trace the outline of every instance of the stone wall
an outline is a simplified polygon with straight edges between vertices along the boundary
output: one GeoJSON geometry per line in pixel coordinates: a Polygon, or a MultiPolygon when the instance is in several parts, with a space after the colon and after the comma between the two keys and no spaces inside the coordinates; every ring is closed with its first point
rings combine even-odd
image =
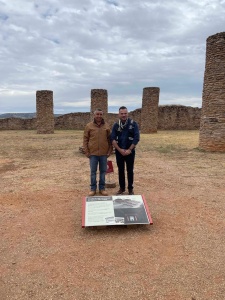
{"type": "MultiPolygon", "coordinates": [[[[167,106],[159,106],[158,111],[158,130],[198,130],[200,126],[201,109],[199,108],[190,107],[173,105],[167,106]]],[[[90,120],[90,113],[70,113],[54,118],[55,129],[59,130],[60,129],[68,130],[70,129],[83,130],[85,126],[90,120]]],[[[25,119],[12,118],[8,119],[0,119],[0,130],[36,130],[36,118],[30,119],[25,119]]],[[[141,130],[141,110],[140,108],[133,111],[129,112],[129,117],[135,120],[139,125],[141,130]]],[[[104,117],[112,127],[112,124],[118,120],[118,113],[109,113],[104,115],[104,117]]]]}
{"type": "Polygon", "coordinates": [[[167,106],[159,106],[158,113],[158,129],[165,130],[192,130],[199,129],[200,126],[201,110],[200,108],[189,107],[180,105],[171,105],[167,106]]]}
{"type": "Polygon", "coordinates": [[[55,129],[72,129],[83,130],[85,126],[89,121],[90,123],[90,113],[72,113],[64,115],[55,118],[55,129]]]}
{"type": "Polygon", "coordinates": [[[0,119],[0,130],[36,130],[36,118],[29,119],[11,118],[7,118],[5,119],[0,119]]]}

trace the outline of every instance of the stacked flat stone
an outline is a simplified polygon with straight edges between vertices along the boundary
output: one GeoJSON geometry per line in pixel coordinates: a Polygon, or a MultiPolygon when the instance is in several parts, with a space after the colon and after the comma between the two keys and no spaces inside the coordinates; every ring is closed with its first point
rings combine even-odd
{"type": "Polygon", "coordinates": [[[181,105],[172,105],[160,106],[159,104],[158,119],[158,130],[199,130],[200,125],[201,113],[201,109],[196,107],[189,107],[181,105]]]}
{"type": "Polygon", "coordinates": [[[37,122],[36,120],[37,129],[37,133],[40,134],[50,134],[54,133],[54,122],[53,101],[53,91],[45,90],[41,90],[36,92],[36,114],[37,122]]]}
{"type": "Polygon", "coordinates": [[[101,108],[105,116],[108,112],[108,94],[107,90],[103,89],[92,89],[91,92],[91,113],[93,113],[96,109],[101,108]]]}
{"type": "MultiPolygon", "coordinates": [[[[201,108],[193,107],[189,107],[178,105],[159,106],[158,111],[158,130],[199,130],[200,126],[201,112],[201,108]]],[[[90,121],[90,111],[85,113],[71,113],[55,117],[55,129],[57,130],[61,129],[68,130],[83,130],[88,122],[90,121]]],[[[29,119],[11,118],[7,118],[3,119],[0,119],[0,130],[36,130],[36,118],[29,119]]],[[[141,131],[141,107],[133,111],[129,111],[129,116],[137,122],[141,131]]],[[[107,118],[104,116],[111,127],[118,119],[118,113],[108,113],[107,118]]]]}
{"type": "Polygon", "coordinates": [[[201,120],[200,124],[199,147],[207,151],[218,151],[225,152],[225,32],[221,32],[223,33],[218,33],[207,38],[206,53],[206,59],[204,79],[202,107],[201,120]]]}
{"type": "Polygon", "coordinates": [[[157,87],[147,87],[143,89],[142,105],[141,118],[141,133],[155,133],[157,132],[158,124],[158,113],[159,95],[160,89],[157,87]]]}

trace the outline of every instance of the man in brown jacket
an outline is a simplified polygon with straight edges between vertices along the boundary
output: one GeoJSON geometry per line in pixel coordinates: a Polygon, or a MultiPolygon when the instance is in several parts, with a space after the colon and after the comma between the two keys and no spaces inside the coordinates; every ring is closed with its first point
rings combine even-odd
{"type": "Polygon", "coordinates": [[[112,146],[110,140],[110,135],[111,131],[109,125],[104,121],[103,116],[103,111],[100,109],[96,109],[94,112],[94,120],[86,125],[84,132],[83,139],[83,144],[85,155],[89,158],[90,162],[90,172],[91,170],[90,179],[90,183],[91,191],[89,192],[89,196],[93,196],[96,194],[97,186],[96,174],[98,166],[99,165],[99,192],[101,195],[106,196],[108,195],[105,189],[105,176],[107,168],[107,157],[109,157],[112,151],[112,146]]]}

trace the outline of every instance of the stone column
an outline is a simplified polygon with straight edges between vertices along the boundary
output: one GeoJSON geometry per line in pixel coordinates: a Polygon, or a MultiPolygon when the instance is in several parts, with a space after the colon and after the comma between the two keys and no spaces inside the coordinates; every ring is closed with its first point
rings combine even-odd
{"type": "Polygon", "coordinates": [[[99,108],[103,110],[104,115],[106,116],[108,112],[108,95],[107,90],[103,89],[92,89],[91,92],[91,115],[95,110],[95,109],[99,108]]]}
{"type": "Polygon", "coordinates": [[[143,89],[142,107],[141,114],[141,133],[155,133],[157,132],[158,122],[158,111],[159,95],[160,89],[157,87],[147,87],[143,89]]]}
{"type": "Polygon", "coordinates": [[[206,58],[203,89],[202,104],[201,120],[200,124],[199,145],[200,148],[207,151],[218,151],[225,152],[225,32],[221,32],[211,36],[207,37],[206,50],[206,58]]]}
{"type": "Polygon", "coordinates": [[[54,133],[54,123],[53,102],[53,91],[47,90],[41,90],[36,92],[36,104],[37,132],[39,134],[49,134],[54,133]]]}

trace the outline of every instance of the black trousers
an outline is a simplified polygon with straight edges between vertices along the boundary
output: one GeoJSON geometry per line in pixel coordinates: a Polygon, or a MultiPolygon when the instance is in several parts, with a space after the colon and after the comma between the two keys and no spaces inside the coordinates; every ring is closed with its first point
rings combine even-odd
{"type": "Polygon", "coordinates": [[[120,189],[125,190],[125,185],[126,187],[125,180],[125,163],[126,165],[127,176],[128,186],[128,190],[132,190],[133,189],[134,171],[133,173],[134,168],[135,152],[134,150],[132,151],[130,155],[125,156],[121,155],[116,149],[116,159],[118,170],[119,183],[120,189]]]}

